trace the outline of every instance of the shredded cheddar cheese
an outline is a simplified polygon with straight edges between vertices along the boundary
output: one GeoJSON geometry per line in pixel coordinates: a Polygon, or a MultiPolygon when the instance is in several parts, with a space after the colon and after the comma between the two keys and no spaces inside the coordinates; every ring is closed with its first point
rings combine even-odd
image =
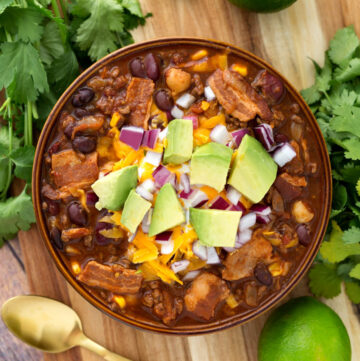
{"type": "Polygon", "coordinates": [[[241,75],[245,77],[248,73],[248,70],[246,66],[244,65],[238,64],[234,64],[231,68],[235,71],[239,73],[241,75]]]}
{"type": "Polygon", "coordinates": [[[220,124],[222,125],[226,125],[225,119],[225,115],[221,113],[221,114],[214,116],[210,118],[202,117],[200,117],[200,125],[202,128],[211,129],[220,124]]]}
{"type": "Polygon", "coordinates": [[[204,49],[200,50],[194,53],[191,57],[192,60],[199,60],[203,58],[208,55],[208,51],[204,49]]]}
{"type": "Polygon", "coordinates": [[[194,143],[197,146],[199,146],[210,142],[210,130],[208,129],[202,128],[198,128],[193,131],[194,143]]]}
{"type": "Polygon", "coordinates": [[[126,304],[125,298],[122,296],[115,295],[113,298],[114,301],[118,304],[121,309],[125,308],[126,304]]]}
{"type": "Polygon", "coordinates": [[[110,123],[110,127],[116,127],[118,122],[119,121],[121,117],[120,113],[116,112],[112,115],[112,117],[110,123]]]}

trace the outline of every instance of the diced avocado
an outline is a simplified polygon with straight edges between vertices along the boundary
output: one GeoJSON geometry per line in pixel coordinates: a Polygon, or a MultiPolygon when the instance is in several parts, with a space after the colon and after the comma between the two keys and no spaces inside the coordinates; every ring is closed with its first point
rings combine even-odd
{"type": "Polygon", "coordinates": [[[225,247],[233,247],[235,244],[238,226],[242,212],[240,211],[231,211],[211,209],[190,208],[190,223],[194,228],[201,243],[206,246],[225,247]]]}
{"type": "Polygon", "coordinates": [[[154,209],[152,216],[151,221],[149,232],[150,237],[154,236],[180,224],[185,222],[185,215],[181,205],[177,197],[175,190],[171,184],[167,183],[160,190],[157,196],[154,209]]]}
{"type": "Polygon", "coordinates": [[[134,166],[129,166],[113,172],[99,179],[94,183],[92,184],[92,188],[96,194],[99,198],[99,199],[95,206],[99,211],[103,208],[115,211],[121,209],[131,190],[136,187],[137,183],[138,173],[138,168],[135,164],[134,166]]]}
{"type": "Polygon", "coordinates": [[[230,148],[218,143],[212,142],[201,146],[196,149],[192,156],[190,168],[190,180],[191,184],[203,184],[215,188],[218,192],[222,191],[225,185],[228,172],[230,165],[232,155],[232,151],[230,148]]]}
{"type": "Polygon", "coordinates": [[[228,183],[236,189],[247,198],[254,203],[261,201],[275,180],[277,173],[277,166],[271,157],[264,148],[261,143],[254,138],[246,134],[242,140],[232,167],[229,178],[228,183]]]}
{"type": "Polygon", "coordinates": [[[121,218],[121,224],[125,226],[131,233],[135,233],[138,226],[142,221],[145,215],[150,208],[152,204],[143,198],[133,189],[130,192],[125,202],[121,218]]]}
{"type": "Polygon", "coordinates": [[[179,164],[183,163],[187,161],[191,158],[193,147],[193,123],[191,119],[174,119],[168,124],[167,142],[164,154],[164,163],[179,164]]]}

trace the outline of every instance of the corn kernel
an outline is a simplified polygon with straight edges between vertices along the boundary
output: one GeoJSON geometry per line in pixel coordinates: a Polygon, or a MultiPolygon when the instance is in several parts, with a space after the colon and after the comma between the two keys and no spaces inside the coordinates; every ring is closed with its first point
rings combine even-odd
{"type": "Polygon", "coordinates": [[[116,127],[117,124],[120,119],[120,114],[117,112],[115,112],[112,116],[110,123],[110,127],[116,127]]]}
{"type": "Polygon", "coordinates": [[[201,50],[200,50],[193,54],[191,57],[192,60],[197,60],[201,59],[206,56],[208,55],[208,51],[204,49],[203,49],[201,50]]]}
{"type": "Polygon", "coordinates": [[[201,104],[201,108],[204,112],[205,111],[209,108],[210,104],[210,103],[206,101],[202,101],[201,104]]]}
{"type": "Polygon", "coordinates": [[[230,308],[236,308],[239,304],[236,300],[233,294],[229,294],[231,295],[228,298],[227,296],[226,302],[230,308]]]}
{"type": "Polygon", "coordinates": [[[123,309],[124,307],[125,309],[126,303],[125,298],[122,296],[114,296],[113,299],[119,306],[119,307],[123,309]]]}
{"type": "Polygon", "coordinates": [[[67,245],[65,249],[66,253],[76,255],[78,255],[82,253],[76,248],[71,245],[67,245]]]}
{"type": "Polygon", "coordinates": [[[79,274],[81,272],[81,268],[78,262],[72,262],[71,265],[72,269],[75,275],[76,273],[76,275],[79,274]]]}
{"type": "Polygon", "coordinates": [[[246,66],[238,64],[234,64],[232,67],[232,69],[240,74],[240,75],[245,76],[248,74],[248,71],[246,66]]]}
{"type": "Polygon", "coordinates": [[[268,268],[273,277],[275,277],[281,275],[283,270],[281,264],[278,262],[274,262],[276,263],[270,264],[268,268]]]}

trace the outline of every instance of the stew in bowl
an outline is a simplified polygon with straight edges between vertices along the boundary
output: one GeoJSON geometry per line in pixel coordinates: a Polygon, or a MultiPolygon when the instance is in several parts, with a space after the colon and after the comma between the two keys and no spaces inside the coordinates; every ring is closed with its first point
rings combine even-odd
{"type": "Polygon", "coordinates": [[[34,195],[38,220],[48,247],[68,280],[90,301],[113,316],[134,325],[163,332],[196,333],[211,331],[248,320],[274,303],[294,286],[314,258],[328,219],[331,192],[329,163],[323,139],[314,119],[299,95],[282,77],[259,59],[233,47],[207,41],[171,39],[132,46],[113,54],[91,67],[66,91],[50,115],[39,142],[34,173],[34,195]]]}

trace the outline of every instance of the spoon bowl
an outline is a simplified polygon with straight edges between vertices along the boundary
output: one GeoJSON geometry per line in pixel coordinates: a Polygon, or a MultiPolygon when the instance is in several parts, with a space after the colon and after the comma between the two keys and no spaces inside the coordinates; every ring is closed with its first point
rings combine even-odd
{"type": "Polygon", "coordinates": [[[131,361],[128,359],[113,353],[91,340],[83,334],[81,320],[75,311],[70,307],[58,301],[49,298],[38,296],[29,295],[27,296],[17,296],[6,301],[2,306],[1,315],[5,324],[14,335],[29,345],[46,352],[53,353],[63,352],[75,346],[82,346],[104,357],[105,360],[112,361],[131,361]]]}

